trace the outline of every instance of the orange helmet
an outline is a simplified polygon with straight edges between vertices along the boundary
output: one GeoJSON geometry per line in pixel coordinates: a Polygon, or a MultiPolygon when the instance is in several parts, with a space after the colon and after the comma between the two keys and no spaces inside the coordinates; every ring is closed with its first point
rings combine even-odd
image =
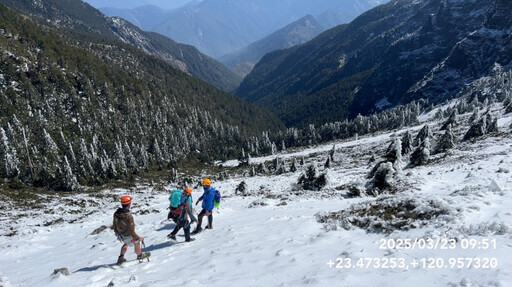
{"type": "Polygon", "coordinates": [[[123,205],[127,205],[131,203],[132,201],[132,200],[131,196],[127,195],[125,195],[121,197],[121,204],[123,205]]]}
{"type": "Polygon", "coordinates": [[[187,195],[190,195],[192,193],[192,189],[188,187],[187,186],[184,190],[187,195]]]}
{"type": "Polygon", "coordinates": [[[204,178],[202,182],[202,185],[207,186],[211,185],[211,180],[207,178],[204,178]]]}

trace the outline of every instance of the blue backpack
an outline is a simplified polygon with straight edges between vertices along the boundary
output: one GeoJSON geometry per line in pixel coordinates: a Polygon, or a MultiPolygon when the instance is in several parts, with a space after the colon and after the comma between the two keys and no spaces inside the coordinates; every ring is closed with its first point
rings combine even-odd
{"type": "Polygon", "coordinates": [[[213,204],[214,202],[214,207],[219,207],[221,197],[221,193],[217,190],[215,190],[214,193],[214,199],[213,204]]]}
{"type": "Polygon", "coordinates": [[[181,189],[173,189],[171,194],[169,198],[170,204],[171,207],[176,208],[180,205],[181,201],[182,191],[181,189]]]}

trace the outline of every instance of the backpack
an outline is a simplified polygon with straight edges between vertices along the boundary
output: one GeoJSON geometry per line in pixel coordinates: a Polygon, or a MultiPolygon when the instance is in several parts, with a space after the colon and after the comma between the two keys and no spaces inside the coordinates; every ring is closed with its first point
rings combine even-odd
{"type": "Polygon", "coordinates": [[[181,202],[182,190],[178,189],[173,189],[171,194],[169,198],[170,204],[171,207],[175,208],[179,206],[181,202]]]}
{"type": "Polygon", "coordinates": [[[214,202],[213,200],[214,207],[219,207],[221,197],[221,193],[217,190],[215,190],[214,193],[214,202]]]}
{"type": "Polygon", "coordinates": [[[175,218],[177,220],[175,221],[178,225],[182,226],[184,225],[187,219],[188,206],[189,202],[188,197],[187,197],[184,202],[179,204],[179,206],[175,209],[170,211],[175,218]]]}

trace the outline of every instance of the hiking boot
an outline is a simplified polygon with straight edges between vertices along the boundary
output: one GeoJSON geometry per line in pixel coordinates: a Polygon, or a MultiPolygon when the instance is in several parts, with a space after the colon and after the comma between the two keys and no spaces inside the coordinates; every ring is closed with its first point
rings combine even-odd
{"type": "Polygon", "coordinates": [[[213,229],[213,226],[206,226],[205,229],[213,229]]]}
{"type": "Polygon", "coordinates": [[[115,264],[120,265],[124,262],[126,262],[126,258],[125,260],[124,255],[120,255],[118,258],[117,263],[115,264]]]}
{"type": "Polygon", "coordinates": [[[197,228],[190,234],[196,234],[202,231],[202,228],[197,228]]]}
{"type": "Polygon", "coordinates": [[[150,252],[144,252],[142,253],[138,255],[137,254],[137,259],[140,260],[142,260],[150,256],[150,252]]]}
{"type": "Polygon", "coordinates": [[[169,233],[167,237],[173,240],[176,240],[176,235],[175,235],[171,233],[170,234],[169,233]]]}
{"type": "Polygon", "coordinates": [[[191,238],[187,240],[186,241],[186,242],[190,242],[195,240],[195,238],[191,238]]]}

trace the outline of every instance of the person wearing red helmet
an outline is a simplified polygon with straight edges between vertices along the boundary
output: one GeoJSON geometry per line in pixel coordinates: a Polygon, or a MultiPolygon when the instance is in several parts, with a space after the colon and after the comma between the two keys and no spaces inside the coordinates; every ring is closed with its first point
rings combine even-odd
{"type": "Polygon", "coordinates": [[[142,253],[140,244],[144,239],[143,237],[138,235],[135,231],[135,226],[134,222],[133,217],[130,212],[130,209],[132,201],[132,197],[128,195],[121,196],[121,203],[122,207],[117,209],[113,217],[113,228],[117,237],[123,244],[121,248],[120,255],[118,258],[117,264],[120,265],[125,261],[124,256],[129,246],[134,246],[134,250],[137,255],[137,259],[141,260],[144,258],[149,257],[149,252],[142,253]]]}

